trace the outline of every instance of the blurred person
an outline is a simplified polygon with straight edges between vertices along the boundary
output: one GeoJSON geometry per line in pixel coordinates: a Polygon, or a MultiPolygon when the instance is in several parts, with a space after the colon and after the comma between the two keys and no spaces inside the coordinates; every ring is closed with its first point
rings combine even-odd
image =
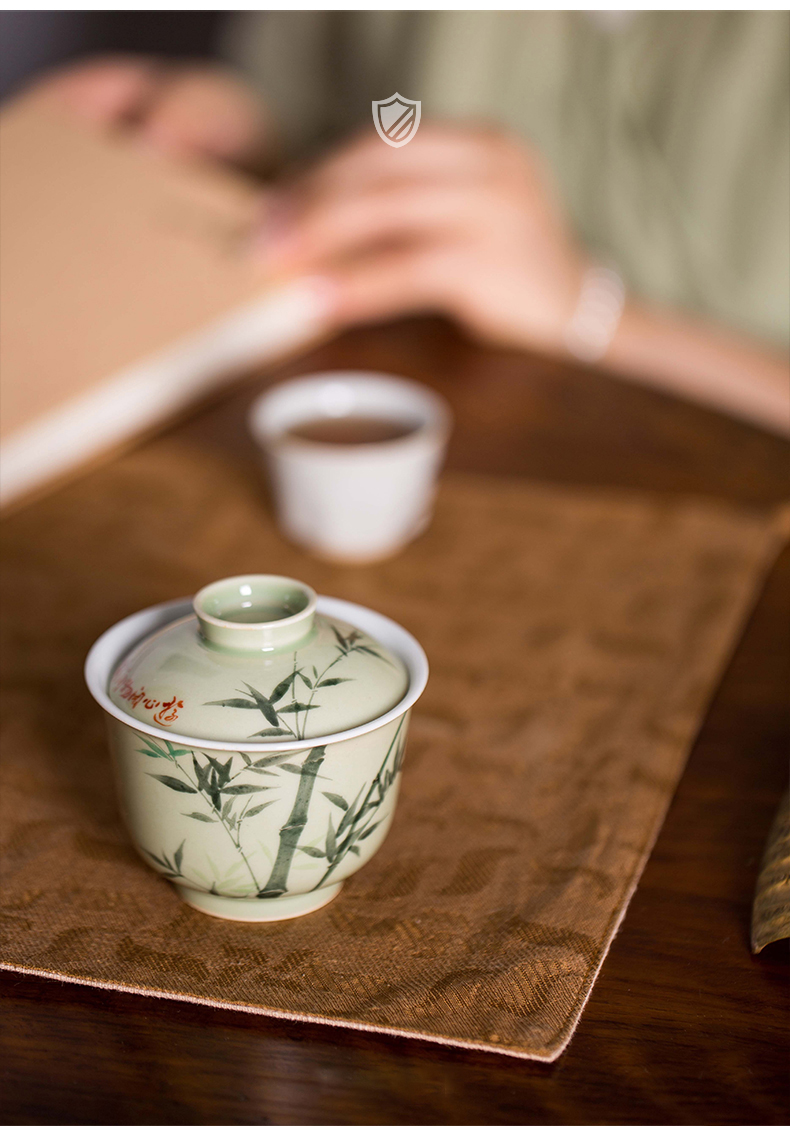
{"type": "Polygon", "coordinates": [[[788,16],[785,12],[273,11],[236,14],[225,44],[238,69],[169,66],[150,59],[116,58],[78,65],[44,80],[47,90],[99,125],[127,124],[145,142],[184,158],[194,154],[241,162],[282,154],[287,175],[270,194],[268,215],[252,247],[267,273],[322,278],[327,322],[334,328],[423,310],[446,313],[483,342],[581,358],[781,432],[790,433],[790,376],[786,355],[790,332],[790,129],[788,16]],[[422,102],[423,122],[413,140],[398,150],[385,145],[371,127],[371,103],[397,91],[422,102]]]}

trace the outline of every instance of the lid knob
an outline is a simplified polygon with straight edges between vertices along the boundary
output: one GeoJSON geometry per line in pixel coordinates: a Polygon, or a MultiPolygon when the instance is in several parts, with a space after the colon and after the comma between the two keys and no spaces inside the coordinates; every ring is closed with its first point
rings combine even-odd
{"type": "Polygon", "coordinates": [[[275,651],[294,647],[312,634],[316,604],[316,594],[308,585],[283,576],[255,574],[231,577],[209,584],[199,591],[192,602],[203,638],[210,646],[225,650],[242,651],[275,651]]]}

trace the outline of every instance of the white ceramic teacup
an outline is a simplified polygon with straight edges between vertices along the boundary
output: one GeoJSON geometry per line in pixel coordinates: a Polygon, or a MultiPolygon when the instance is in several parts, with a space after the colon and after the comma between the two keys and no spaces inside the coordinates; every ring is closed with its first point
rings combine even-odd
{"type": "Polygon", "coordinates": [[[450,410],[442,398],[415,381],[378,373],[337,371],[301,377],[278,385],[259,398],[252,407],[249,419],[252,433],[265,454],[278,517],[287,536],[317,554],[343,562],[369,562],[392,555],[424,530],[430,520],[437,474],[442,462],[451,426],[450,410]],[[401,426],[410,432],[390,440],[341,445],[293,437],[291,430],[321,420],[371,418],[401,426]]]}

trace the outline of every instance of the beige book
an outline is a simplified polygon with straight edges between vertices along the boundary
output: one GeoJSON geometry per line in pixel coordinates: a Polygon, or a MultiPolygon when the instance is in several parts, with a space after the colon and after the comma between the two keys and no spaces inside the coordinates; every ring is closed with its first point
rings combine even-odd
{"type": "Polygon", "coordinates": [[[122,132],[106,134],[78,122],[40,96],[27,95],[7,105],[0,117],[0,502],[17,499],[160,422],[195,397],[250,362],[277,356],[312,338],[317,328],[317,306],[309,285],[266,286],[247,249],[247,238],[262,210],[260,191],[240,174],[198,161],[176,162],[143,147],[122,132]]]}

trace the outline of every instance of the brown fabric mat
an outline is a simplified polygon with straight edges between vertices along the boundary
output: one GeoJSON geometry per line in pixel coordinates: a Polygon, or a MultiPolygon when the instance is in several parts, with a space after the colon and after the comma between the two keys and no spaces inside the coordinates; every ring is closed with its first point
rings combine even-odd
{"type": "Polygon", "coordinates": [[[5,741],[2,788],[4,964],[15,969],[108,987],[449,1042],[548,1061],[566,1047],[655,839],[705,708],[765,571],[783,539],[785,520],[709,503],[482,478],[447,478],[431,530],[397,559],[366,569],[340,568],[311,559],[278,537],[256,483],[220,460],[171,436],[149,445],[8,519],[5,528],[5,741]],[[327,909],[297,920],[262,926],[213,920],[182,904],[174,890],[136,858],[118,821],[100,713],[81,684],[81,663],[90,641],[120,616],[151,603],[193,592],[211,578],[253,570],[293,574],[325,593],[367,604],[399,620],[423,641],[433,668],[429,686],[414,715],[396,824],[381,850],[327,909]]]}

